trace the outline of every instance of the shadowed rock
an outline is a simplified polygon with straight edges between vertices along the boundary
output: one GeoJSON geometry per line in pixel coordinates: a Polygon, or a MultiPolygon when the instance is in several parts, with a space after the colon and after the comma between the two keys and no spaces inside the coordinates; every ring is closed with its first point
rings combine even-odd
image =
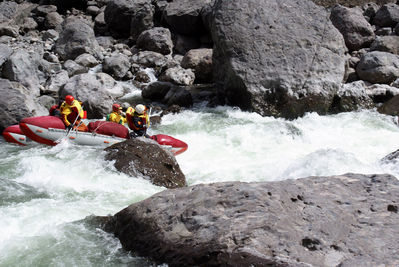
{"type": "Polygon", "coordinates": [[[131,139],[113,145],[105,149],[108,153],[106,156],[106,160],[115,160],[114,166],[118,170],[131,176],[135,177],[142,176],[149,179],[153,184],[170,188],[174,188],[186,186],[185,177],[180,168],[174,156],[165,150],[154,141],[143,137],[131,139]]]}
{"type": "Polygon", "coordinates": [[[115,233],[122,243],[123,248],[174,266],[384,266],[395,266],[399,264],[399,257],[395,252],[399,250],[397,222],[399,218],[398,210],[399,182],[395,177],[388,175],[374,175],[346,174],[332,177],[310,177],[302,179],[273,182],[250,183],[232,182],[198,185],[190,187],[163,191],[143,201],[133,204],[116,214],[107,224],[107,229],[115,233]]]}

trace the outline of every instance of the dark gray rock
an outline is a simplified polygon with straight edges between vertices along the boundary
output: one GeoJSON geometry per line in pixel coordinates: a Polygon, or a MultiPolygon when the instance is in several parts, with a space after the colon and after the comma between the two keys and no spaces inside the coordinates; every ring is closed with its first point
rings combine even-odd
{"type": "Polygon", "coordinates": [[[66,24],[63,30],[60,34],[59,38],[56,42],[55,46],[55,50],[59,55],[61,59],[65,60],[70,59],[74,60],[78,56],[82,54],[87,53],[91,54],[97,58],[101,58],[102,57],[99,46],[95,37],[93,29],[88,25],[84,22],[79,20],[73,20],[66,24]]]}
{"type": "Polygon", "coordinates": [[[62,16],[57,12],[51,12],[46,15],[44,22],[44,28],[47,29],[60,29],[62,24],[64,20],[62,16]]]}
{"type": "Polygon", "coordinates": [[[135,1],[121,0],[112,0],[114,1],[109,1],[104,12],[104,19],[107,24],[109,29],[114,33],[118,34],[119,36],[126,37],[132,36],[135,40],[142,31],[149,29],[153,27],[153,9],[151,4],[151,0],[139,0],[135,1]]]}
{"type": "Polygon", "coordinates": [[[396,35],[399,35],[399,24],[398,22],[394,30],[394,31],[396,35]]]}
{"type": "Polygon", "coordinates": [[[373,24],[377,25],[381,27],[395,27],[396,24],[399,23],[399,5],[393,4],[394,3],[390,4],[387,4],[381,7],[377,12],[373,20],[373,24]]]}
{"type": "Polygon", "coordinates": [[[372,83],[379,83],[388,84],[392,82],[399,77],[399,56],[390,53],[377,51],[373,51],[364,55],[361,59],[357,66],[356,70],[359,77],[363,80],[368,81],[372,83]]]}
{"type": "Polygon", "coordinates": [[[133,177],[142,177],[150,180],[154,185],[163,186],[167,188],[174,188],[187,186],[186,185],[185,177],[180,168],[174,156],[165,150],[160,146],[154,140],[142,137],[132,139],[119,143],[113,145],[105,149],[107,153],[106,160],[111,160],[115,161],[114,165],[116,169],[133,177]]]}
{"type": "Polygon", "coordinates": [[[167,5],[163,11],[163,18],[172,30],[173,31],[181,34],[190,35],[197,34],[200,32],[204,31],[205,28],[202,22],[201,12],[204,7],[212,1],[210,0],[204,0],[200,1],[194,0],[178,0],[176,1],[170,1],[167,5]]]}
{"type": "Polygon", "coordinates": [[[211,83],[213,80],[213,66],[212,59],[213,49],[202,48],[200,49],[193,49],[187,52],[184,56],[180,65],[184,68],[193,69],[195,74],[195,83],[211,83]]]}
{"type": "Polygon", "coordinates": [[[34,116],[47,115],[48,111],[31,97],[29,92],[24,86],[17,82],[12,82],[6,79],[0,79],[0,95],[3,95],[0,99],[0,133],[7,127],[11,125],[17,124],[20,120],[26,117],[34,116]]]}
{"type": "Polygon", "coordinates": [[[145,50],[157,52],[166,55],[171,54],[173,49],[173,44],[170,31],[169,29],[161,27],[157,27],[144,31],[138,36],[137,41],[137,47],[145,50]]]}
{"type": "MultiPolygon", "coordinates": [[[[369,83],[366,87],[367,94],[368,94],[370,98],[372,98],[374,103],[384,103],[391,99],[395,96],[399,94],[399,88],[398,88],[384,84],[373,84],[369,85],[369,83]]],[[[383,108],[384,105],[379,108],[383,108]]],[[[385,112],[380,112],[383,113],[385,112]]]]}
{"type": "Polygon", "coordinates": [[[169,106],[177,105],[181,107],[191,107],[193,104],[193,99],[191,94],[189,90],[184,86],[173,86],[167,93],[162,101],[164,103],[165,103],[169,106]]]}
{"type": "Polygon", "coordinates": [[[34,10],[33,11],[39,16],[45,17],[47,14],[58,11],[57,10],[57,7],[54,5],[40,5],[34,10]]]}
{"type": "Polygon", "coordinates": [[[399,55],[399,36],[380,36],[376,38],[376,40],[371,44],[370,49],[372,51],[381,51],[399,55]]]}
{"type": "Polygon", "coordinates": [[[389,115],[394,116],[399,116],[399,95],[396,95],[393,97],[378,108],[378,112],[389,115]]]}
{"type": "Polygon", "coordinates": [[[56,98],[59,94],[60,89],[66,84],[69,80],[68,72],[66,70],[62,70],[62,71],[56,73],[50,76],[48,80],[47,80],[41,93],[47,95],[49,95],[56,98]]]}
{"type": "Polygon", "coordinates": [[[395,266],[399,264],[399,256],[395,252],[399,250],[398,235],[399,180],[389,175],[374,175],[346,174],[332,177],[311,177],[303,179],[254,183],[232,182],[196,185],[186,188],[166,190],[138,203],[133,204],[116,214],[107,224],[107,230],[112,231],[119,238],[124,249],[172,266],[378,266],[395,266]]]}
{"type": "Polygon", "coordinates": [[[105,73],[86,73],[82,74],[76,75],[68,80],[68,81],[60,91],[60,98],[64,99],[66,95],[71,94],[77,99],[83,102],[84,108],[87,111],[88,119],[101,119],[110,112],[110,108],[117,98],[123,96],[124,92],[123,87],[119,84],[109,75],[105,73]]]}
{"type": "Polygon", "coordinates": [[[344,38],[345,43],[349,50],[358,50],[361,48],[369,46],[373,41],[375,37],[373,29],[369,23],[364,17],[362,11],[358,8],[348,8],[343,6],[337,5],[332,9],[331,13],[330,18],[335,27],[340,31],[344,38]]]}
{"type": "Polygon", "coordinates": [[[250,1],[240,0],[236,1],[222,0],[216,0],[212,28],[212,34],[214,43],[213,58],[215,83],[221,88],[221,94],[227,98],[228,104],[238,106],[243,109],[254,111],[264,116],[280,116],[288,118],[294,118],[302,115],[306,112],[313,111],[323,114],[327,112],[332,100],[345,75],[344,58],[345,45],[341,34],[331,23],[325,10],[310,1],[277,0],[267,1],[262,0],[250,1]]]}
{"type": "Polygon", "coordinates": [[[67,72],[69,77],[71,77],[75,75],[86,73],[88,70],[89,69],[79,64],[72,60],[66,60],[63,65],[63,67],[67,72]]]}
{"type": "Polygon", "coordinates": [[[159,53],[150,51],[142,51],[132,56],[131,61],[133,63],[139,64],[140,65],[144,67],[157,68],[159,69],[167,64],[168,60],[165,56],[159,53]]]}
{"type": "Polygon", "coordinates": [[[175,53],[177,53],[181,55],[185,55],[188,51],[192,49],[196,49],[201,47],[201,43],[198,37],[196,36],[191,36],[185,35],[175,34],[173,36],[173,40],[174,46],[173,48],[175,53]]]}
{"type": "Polygon", "coordinates": [[[157,81],[147,85],[142,91],[142,97],[146,99],[148,99],[152,101],[159,101],[163,99],[171,88],[174,86],[172,83],[166,82],[157,81]]]}

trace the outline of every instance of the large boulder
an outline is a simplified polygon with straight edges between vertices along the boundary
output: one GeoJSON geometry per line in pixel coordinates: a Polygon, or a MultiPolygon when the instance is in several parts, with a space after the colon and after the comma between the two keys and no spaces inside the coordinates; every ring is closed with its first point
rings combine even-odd
{"type": "Polygon", "coordinates": [[[373,51],[379,51],[386,52],[394,54],[399,55],[399,36],[380,36],[376,38],[376,39],[371,45],[370,50],[373,51]]]}
{"type": "Polygon", "coordinates": [[[375,37],[373,29],[369,22],[364,17],[361,9],[357,8],[348,8],[343,6],[337,5],[332,9],[330,18],[335,27],[340,31],[344,38],[345,43],[349,50],[358,50],[364,47],[368,47],[375,37]]]}
{"type": "Polygon", "coordinates": [[[2,67],[3,63],[4,63],[8,60],[11,55],[13,51],[12,50],[9,46],[4,44],[0,44],[0,68],[2,67]]]}
{"type": "Polygon", "coordinates": [[[398,209],[399,181],[391,175],[374,175],[346,174],[332,177],[311,177],[303,179],[253,183],[233,182],[197,185],[186,188],[166,190],[138,203],[133,204],[116,214],[108,223],[106,229],[112,231],[119,238],[124,249],[172,266],[382,266],[395,266],[399,264],[399,258],[394,252],[399,250],[397,222],[399,218],[398,209]]]}
{"type": "Polygon", "coordinates": [[[272,115],[293,118],[302,115],[306,112],[315,111],[323,114],[327,112],[332,100],[342,81],[345,73],[344,60],[345,45],[341,34],[331,23],[324,8],[317,6],[312,1],[276,0],[269,1],[261,0],[248,1],[244,0],[231,1],[227,0],[217,0],[215,4],[212,31],[214,44],[213,59],[215,81],[221,89],[221,94],[227,98],[228,104],[238,106],[243,109],[254,111],[264,116],[272,115]]]}
{"type": "Polygon", "coordinates": [[[173,44],[170,31],[169,29],[161,27],[155,27],[155,28],[144,31],[140,34],[137,40],[137,47],[145,50],[157,52],[166,55],[171,54],[173,49],[173,44]]]}
{"type": "Polygon", "coordinates": [[[361,59],[356,68],[356,72],[361,79],[373,83],[379,83],[388,84],[392,82],[399,77],[399,56],[390,53],[377,51],[371,51],[373,52],[366,53],[361,59]]]}
{"type": "Polygon", "coordinates": [[[14,2],[10,1],[4,1],[0,2],[0,23],[6,22],[10,20],[16,15],[18,7],[18,4],[14,2]]]}
{"type": "Polygon", "coordinates": [[[114,80],[111,76],[105,73],[86,73],[77,75],[69,79],[68,81],[60,91],[60,98],[64,98],[68,94],[72,95],[77,99],[83,102],[84,108],[87,112],[89,119],[101,119],[111,111],[112,104],[114,103],[115,99],[124,95],[124,88],[114,80]]]}
{"type": "Polygon", "coordinates": [[[128,72],[131,66],[130,62],[129,57],[121,53],[115,52],[111,55],[111,56],[105,59],[103,63],[103,70],[104,72],[109,74],[116,79],[120,80],[123,79],[128,72]]]}
{"type": "Polygon", "coordinates": [[[355,82],[343,84],[337,93],[331,106],[330,111],[336,113],[343,112],[347,112],[362,109],[369,109],[375,107],[371,97],[367,93],[366,87],[363,81],[355,81],[355,82]]]}
{"type": "Polygon", "coordinates": [[[72,59],[73,60],[78,56],[82,54],[87,53],[91,54],[97,58],[101,58],[102,57],[99,46],[95,37],[93,29],[86,23],[82,21],[76,20],[72,20],[69,22],[67,22],[64,28],[55,44],[55,50],[59,55],[62,60],[72,59]]]}
{"type": "Polygon", "coordinates": [[[392,4],[387,4],[381,7],[377,12],[373,20],[373,24],[377,25],[381,27],[395,27],[398,22],[399,24],[399,5],[398,5],[391,3],[392,4]]]}
{"type": "Polygon", "coordinates": [[[143,177],[149,180],[156,185],[170,188],[174,188],[186,186],[185,177],[180,168],[173,154],[165,150],[157,143],[151,139],[142,137],[132,139],[112,145],[104,150],[107,151],[106,160],[111,160],[115,161],[114,165],[116,169],[133,177],[143,177]]]}
{"type": "Polygon", "coordinates": [[[399,95],[396,95],[379,107],[378,110],[381,113],[393,116],[399,116],[399,95]]]}
{"type": "Polygon", "coordinates": [[[196,0],[178,0],[168,2],[167,6],[163,10],[163,18],[172,30],[178,33],[188,35],[193,35],[193,32],[197,34],[204,31],[205,28],[202,22],[202,17],[201,12],[203,8],[209,4],[213,0],[204,0],[200,1],[196,0]]]}
{"type": "Polygon", "coordinates": [[[213,68],[212,57],[213,49],[201,48],[199,49],[193,49],[187,52],[184,56],[180,65],[184,68],[194,69],[195,79],[195,83],[211,83],[213,79],[213,68]]]}
{"type": "Polygon", "coordinates": [[[0,99],[0,133],[7,127],[11,125],[17,124],[20,120],[26,117],[43,115],[47,115],[48,111],[44,107],[39,104],[30,96],[30,92],[21,84],[17,82],[12,82],[6,79],[0,79],[0,95],[3,95],[0,99]]]}
{"type": "Polygon", "coordinates": [[[134,1],[124,0],[113,0],[108,2],[104,12],[104,18],[106,23],[111,31],[119,36],[126,37],[130,36],[134,39],[136,39],[142,31],[149,29],[153,27],[153,14],[154,12],[153,7],[151,4],[151,0],[138,0],[134,1]]]}

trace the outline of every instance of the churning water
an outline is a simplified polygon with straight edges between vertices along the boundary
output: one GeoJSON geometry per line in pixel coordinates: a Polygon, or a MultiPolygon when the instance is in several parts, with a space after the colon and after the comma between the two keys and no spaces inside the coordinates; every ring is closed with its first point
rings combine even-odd
{"type": "MultiPolygon", "coordinates": [[[[38,145],[19,147],[0,140],[0,266],[144,266],[152,264],[122,250],[119,241],[112,236],[81,221],[87,216],[114,214],[130,204],[141,200],[163,190],[140,177],[129,177],[116,171],[111,162],[105,161],[103,149],[94,147],[76,146],[64,142],[54,148],[38,145]]],[[[366,174],[375,173],[389,173],[399,177],[399,167],[393,164],[381,163],[380,159],[399,148],[399,128],[394,117],[382,115],[372,111],[364,111],[322,116],[312,113],[292,121],[261,116],[227,107],[183,112],[164,116],[161,124],[150,129],[150,134],[164,133],[184,141],[189,145],[188,150],[176,158],[189,184],[229,181],[272,181],[318,175],[326,176],[353,172],[366,174]]]]}

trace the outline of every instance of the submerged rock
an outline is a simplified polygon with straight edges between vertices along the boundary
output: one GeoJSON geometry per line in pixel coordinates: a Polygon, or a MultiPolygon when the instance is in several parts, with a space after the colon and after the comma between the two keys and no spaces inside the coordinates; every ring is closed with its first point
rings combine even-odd
{"type": "Polygon", "coordinates": [[[156,185],[170,188],[174,188],[186,186],[185,177],[180,168],[174,156],[162,148],[154,141],[143,137],[144,138],[136,138],[115,144],[105,149],[108,153],[106,156],[106,160],[115,160],[114,166],[118,170],[129,175],[134,177],[141,176],[150,180],[156,185]]]}
{"type": "Polygon", "coordinates": [[[332,177],[309,177],[304,179],[254,183],[232,182],[196,185],[189,187],[163,191],[143,201],[133,204],[116,214],[107,224],[107,230],[115,233],[122,243],[123,248],[174,266],[384,266],[398,266],[399,257],[395,252],[399,250],[398,235],[399,180],[389,175],[374,175],[346,174],[332,177]]]}

